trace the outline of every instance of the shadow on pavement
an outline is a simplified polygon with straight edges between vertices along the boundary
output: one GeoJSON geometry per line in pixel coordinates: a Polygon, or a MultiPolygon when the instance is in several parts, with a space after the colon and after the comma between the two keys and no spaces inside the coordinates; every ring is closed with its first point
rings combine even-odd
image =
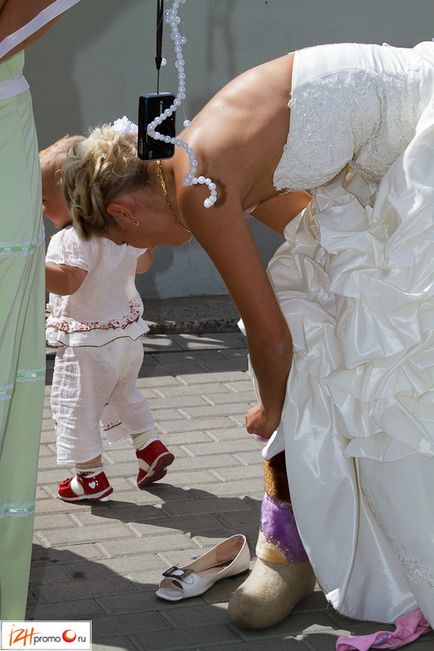
{"type": "Polygon", "coordinates": [[[159,483],[157,487],[149,486],[146,492],[161,499],[160,503],[142,504],[120,500],[109,500],[105,502],[90,503],[92,515],[98,518],[105,518],[126,523],[145,523],[148,527],[152,527],[155,534],[155,527],[167,528],[188,533],[191,537],[198,536],[209,536],[215,529],[215,535],[222,537],[236,533],[244,533],[248,538],[252,528],[256,539],[248,543],[255,545],[259,522],[260,500],[254,499],[248,496],[240,497],[218,497],[213,494],[201,489],[186,489],[172,485],[159,483]],[[239,525],[236,530],[230,530],[236,521],[239,525]]]}
{"type": "MultiPolygon", "coordinates": [[[[165,613],[172,611],[176,620],[181,609],[187,605],[202,608],[205,614],[201,618],[201,624],[228,624],[228,637],[233,637],[225,610],[217,605],[208,604],[200,597],[174,604],[160,600],[155,596],[156,582],[144,582],[142,576],[136,581],[134,575],[122,576],[106,564],[107,559],[89,560],[69,550],[48,548],[35,544],[33,548],[32,574],[26,620],[50,620],[63,621],[92,620],[92,643],[102,645],[98,648],[112,647],[128,650],[169,648],[161,645],[163,635],[170,637],[174,632],[178,639],[183,637],[182,631],[177,632],[165,613]]],[[[215,593],[219,601],[227,600],[236,587],[245,579],[245,575],[224,580],[207,594],[215,593]]]]}
{"type": "MultiPolygon", "coordinates": [[[[91,620],[93,647],[96,651],[112,648],[128,651],[171,651],[176,648],[186,651],[196,651],[211,648],[237,651],[263,651],[267,647],[276,651],[334,651],[336,635],[356,629],[360,632],[361,623],[342,618],[327,606],[323,594],[319,592],[302,601],[288,618],[278,625],[265,630],[253,631],[242,630],[231,624],[227,615],[227,602],[233,592],[246,578],[245,574],[220,581],[202,596],[174,603],[159,600],[155,595],[157,580],[144,580],[141,571],[122,576],[110,566],[110,559],[102,558],[90,560],[69,550],[49,548],[34,544],[32,572],[26,620],[49,620],[64,621],[91,620]]],[[[151,576],[156,572],[148,571],[151,576]]]]}

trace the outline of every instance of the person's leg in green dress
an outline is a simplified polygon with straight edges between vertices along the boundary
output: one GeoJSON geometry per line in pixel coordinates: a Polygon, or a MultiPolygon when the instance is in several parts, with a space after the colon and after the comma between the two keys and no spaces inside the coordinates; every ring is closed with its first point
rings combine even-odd
{"type": "Polygon", "coordinates": [[[30,94],[26,91],[14,97],[0,100],[0,379],[0,619],[25,619],[32,542],[36,479],[45,378],[44,315],[45,290],[44,273],[44,245],[38,152],[30,94]]]}

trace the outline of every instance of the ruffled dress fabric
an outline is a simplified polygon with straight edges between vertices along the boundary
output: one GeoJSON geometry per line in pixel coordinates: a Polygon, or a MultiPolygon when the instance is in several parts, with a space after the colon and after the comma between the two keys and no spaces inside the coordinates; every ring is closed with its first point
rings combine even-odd
{"type": "Polygon", "coordinates": [[[411,50],[357,45],[322,46],[296,53],[288,141],[274,178],[277,188],[312,190],[313,203],[285,232],[286,240],[269,263],[269,274],[294,340],[294,355],[280,427],[264,452],[268,458],[285,448],[291,499],[300,534],[319,583],[333,606],[348,617],[391,623],[419,608],[428,622],[434,626],[434,104],[434,44],[424,43],[411,50]],[[367,80],[361,97],[359,87],[362,79],[367,80]],[[341,137],[349,130],[347,142],[341,137]]]}

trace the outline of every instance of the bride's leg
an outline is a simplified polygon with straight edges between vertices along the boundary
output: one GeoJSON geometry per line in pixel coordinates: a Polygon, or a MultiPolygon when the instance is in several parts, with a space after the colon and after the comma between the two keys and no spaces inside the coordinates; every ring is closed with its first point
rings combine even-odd
{"type": "Polygon", "coordinates": [[[232,622],[243,628],[264,628],[278,623],[287,617],[296,604],[314,590],[315,578],[298,533],[290,501],[284,454],[283,452],[264,462],[264,482],[265,492],[262,504],[260,529],[256,549],[257,558],[254,568],[246,581],[235,591],[230,600],[228,613],[232,622]]]}

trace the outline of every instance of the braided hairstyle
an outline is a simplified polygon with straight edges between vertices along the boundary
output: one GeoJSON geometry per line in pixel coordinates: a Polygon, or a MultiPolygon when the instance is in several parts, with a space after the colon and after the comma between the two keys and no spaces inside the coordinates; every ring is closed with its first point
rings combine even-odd
{"type": "Polygon", "coordinates": [[[149,179],[146,163],[138,158],[136,148],[137,136],[117,132],[109,125],[103,125],[94,129],[86,139],[74,145],[72,152],[65,160],[63,184],[66,201],[71,211],[74,226],[82,239],[87,240],[94,236],[103,237],[109,227],[116,224],[115,218],[107,212],[107,206],[117,198],[147,184],[149,179]]]}

